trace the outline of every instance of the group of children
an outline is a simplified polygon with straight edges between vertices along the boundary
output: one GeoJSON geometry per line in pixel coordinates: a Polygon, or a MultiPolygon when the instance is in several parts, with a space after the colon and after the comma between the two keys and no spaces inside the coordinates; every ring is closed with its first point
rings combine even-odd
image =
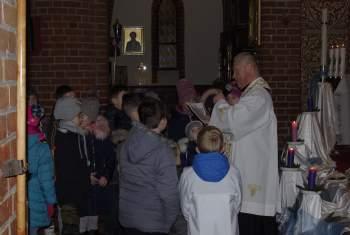
{"type": "MultiPolygon", "coordinates": [[[[128,92],[124,88],[113,87],[110,98],[111,104],[102,112],[97,98],[76,99],[72,89],[64,85],[58,89],[59,93],[52,115],[39,129],[40,120],[44,114],[37,102],[28,102],[28,140],[38,146],[32,151],[32,147],[28,148],[29,171],[30,175],[28,185],[29,190],[30,234],[38,234],[38,229],[46,227],[52,223],[52,217],[58,218],[58,234],[133,234],[169,234],[182,214],[187,221],[187,234],[238,234],[237,217],[240,208],[241,196],[240,175],[238,169],[234,168],[223,153],[224,141],[222,131],[212,126],[205,126],[198,120],[191,121],[189,115],[182,130],[183,134],[179,134],[175,114],[168,122],[167,107],[154,92],[128,92]],[[177,137],[170,141],[171,132],[174,128],[177,137]],[[50,145],[45,143],[44,132],[50,145]],[[40,207],[35,204],[40,201],[40,207]],[[34,113],[39,109],[41,113],[34,113]]],[[[185,115],[189,113],[183,106],[177,109],[185,115]]]]}

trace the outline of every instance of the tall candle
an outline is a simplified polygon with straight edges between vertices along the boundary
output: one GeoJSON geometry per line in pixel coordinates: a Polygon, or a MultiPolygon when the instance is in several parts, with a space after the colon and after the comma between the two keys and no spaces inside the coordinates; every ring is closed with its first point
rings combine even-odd
{"type": "Polygon", "coordinates": [[[327,47],[328,41],[327,32],[327,28],[328,12],[327,8],[323,8],[325,9],[322,9],[322,23],[321,38],[322,42],[321,53],[321,64],[322,68],[326,68],[325,67],[327,63],[327,47]]]}
{"type": "Polygon", "coordinates": [[[334,73],[334,46],[332,45],[329,50],[329,61],[330,59],[329,64],[329,77],[333,77],[334,73]]]}
{"type": "Polygon", "coordinates": [[[339,75],[339,58],[340,60],[339,56],[340,52],[339,45],[336,45],[335,52],[335,58],[334,73],[334,77],[338,77],[339,75]]]}
{"type": "Polygon", "coordinates": [[[291,126],[291,133],[292,141],[295,142],[297,141],[297,131],[298,125],[296,121],[292,121],[291,126]]]}
{"type": "Polygon", "coordinates": [[[294,156],[295,152],[294,148],[288,148],[288,153],[287,162],[287,166],[288,168],[292,168],[294,165],[294,156]]]}
{"type": "Polygon", "coordinates": [[[310,190],[314,190],[316,186],[317,170],[315,167],[311,167],[309,170],[308,175],[308,189],[310,190]]]}
{"type": "Polygon", "coordinates": [[[339,76],[343,78],[345,76],[346,62],[346,49],[344,43],[340,49],[340,72],[339,76]]]}

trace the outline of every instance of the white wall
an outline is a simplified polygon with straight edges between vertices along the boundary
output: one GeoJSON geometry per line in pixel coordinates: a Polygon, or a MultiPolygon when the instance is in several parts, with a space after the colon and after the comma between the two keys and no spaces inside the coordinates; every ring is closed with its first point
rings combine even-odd
{"type": "MultiPolygon", "coordinates": [[[[222,30],[222,8],[221,1],[183,0],[185,11],[185,64],[186,78],[190,79],[196,84],[209,84],[217,77],[218,71],[218,54],[220,38],[220,33],[222,30]]],[[[123,56],[118,57],[118,65],[128,65],[128,77],[129,85],[134,85],[139,83],[138,77],[138,73],[136,69],[137,65],[142,61],[149,69],[142,75],[143,79],[143,83],[151,84],[152,49],[151,36],[152,36],[151,25],[151,14],[152,0],[115,0],[115,4],[112,19],[118,18],[120,23],[125,26],[144,26],[145,50],[145,55],[141,56],[123,56]]],[[[178,77],[176,72],[172,72],[162,71],[158,77],[159,83],[154,85],[172,85],[176,83],[178,77]]]]}

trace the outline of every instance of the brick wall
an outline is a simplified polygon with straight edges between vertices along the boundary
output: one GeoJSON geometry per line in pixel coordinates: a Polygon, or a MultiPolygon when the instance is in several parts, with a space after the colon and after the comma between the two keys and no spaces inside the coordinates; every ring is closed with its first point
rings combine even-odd
{"type": "MultiPolygon", "coordinates": [[[[17,74],[16,51],[16,33],[17,15],[16,0],[0,0],[0,95],[0,167],[6,160],[16,158],[16,84],[17,74]]],[[[16,179],[14,178],[8,179],[0,178],[0,235],[5,234],[16,234],[15,226],[16,212],[15,203],[16,205],[16,179]]]]}
{"type": "Polygon", "coordinates": [[[72,86],[77,92],[80,97],[86,96],[89,91],[94,90],[98,91],[102,100],[106,99],[108,83],[108,37],[109,33],[108,22],[109,15],[108,6],[108,1],[103,0],[32,0],[30,9],[32,22],[31,38],[33,38],[34,50],[30,51],[29,66],[29,81],[38,90],[40,102],[49,110],[54,102],[54,93],[57,86],[64,84],[72,86]]]}
{"type": "Polygon", "coordinates": [[[262,76],[268,81],[272,88],[275,111],[278,119],[278,126],[279,142],[280,146],[284,144],[289,137],[289,124],[291,120],[294,120],[301,110],[301,72],[300,68],[301,58],[301,0],[262,0],[261,24],[262,40],[262,45],[258,52],[262,76]]]}
{"type": "MultiPolygon", "coordinates": [[[[301,53],[302,57],[301,61],[302,87],[303,91],[302,96],[304,106],[305,106],[309,89],[311,76],[312,77],[320,71],[321,45],[321,14],[323,7],[328,9],[328,28],[327,32],[328,36],[328,44],[331,45],[339,44],[340,45],[344,43],[346,48],[349,48],[350,44],[349,40],[350,38],[350,30],[349,26],[350,20],[350,11],[349,2],[342,0],[326,0],[322,1],[314,0],[302,1],[302,21],[301,25],[302,37],[301,41],[302,45],[301,53]]],[[[350,63],[349,58],[346,60],[347,72],[349,75],[350,63]]]]}
{"type": "MultiPolygon", "coordinates": [[[[32,0],[31,7],[31,14],[34,18],[34,25],[41,30],[33,36],[37,43],[40,38],[39,49],[31,53],[29,71],[30,81],[38,88],[40,98],[45,107],[49,109],[54,101],[53,94],[56,87],[62,84],[72,85],[75,89],[82,91],[82,95],[90,88],[97,87],[105,94],[107,85],[108,67],[108,35],[109,1],[101,0],[32,0]]],[[[268,80],[273,89],[273,95],[278,121],[280,144],[285,143],[289,130],[288,125],[290,120],[294,119],[301,110],[301,91],[300,87],[301,77],[300,63],[301,59],[301,0],[262,0],[262,46],[259,50],[261,73],[268,80]]]]}

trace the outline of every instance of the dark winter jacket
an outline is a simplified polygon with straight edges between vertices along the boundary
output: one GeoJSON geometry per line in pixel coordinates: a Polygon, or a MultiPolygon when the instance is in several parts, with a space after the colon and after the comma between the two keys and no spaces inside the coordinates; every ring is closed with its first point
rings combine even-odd
{"type": "Polygon", "coordinates": [[[122,226],[131,228],[135,228],[144,232],[153,232],[168,233],[177,216],[179,209],[179,199],[177,187],[177,178],[176,165],[174,153],[169,146],[167,141],[159,135],[149,130],[143,125],[139,123],[135,123],[130,132],[128,137],[121,149],[120,168],[120,189],[119,218],[122,226]]]}
{"type": "Polygon", "coordinates": [[[55,156],[56,186],[58,201],[59,205],[66,204],[71,204],[75,206],[80,207],[87,204],[86,202],[86,198],[90,183],[90,178],[89,161],[88,157],[85,153],[86,148],[84,143],[83,136],[68,130],[59,128],[57,131],[55,138],[55,156]]]}
{"type": "Polygon", "coordinates": [[[105,114],[108,120],[109,124],[110,127],[112,131],[119,129],[123,129],[127,130],[131,129],[132,125],[131,124],[131,119],[127,116],[125,112],[116,108],[112,105],[109,105],[106,110],[106,112],[105,114]]]}
{"type": "Polygon", "coordinates": [[[94,150],[93,163],[93,167],[92,171],[96,173],[96,178],[105,177],[108,181],[108,185],[104,186],[106,187],[95,186],[97,211],[97,214],[108,214],[108,212],[112,210],[112,206],[117,202],[113,202],[113,188],[111,184],[112,178],[115,168],[116,164],[115,162],[116,158],[114,149],[114,145],[112,143],[109,138],[101,140],[94,138],[94,150]]]}
{"type": "Polygon", "coordinates": [[[185,128],[187,124],[191,121],[190,117],[186,114],[180,112],[176,110],[172,113],[171,119],[169,121],[167,130],[169,138],[176,142],[180,139],[186,137],[185,132],[185,128]]]}
{"type": "Polygon", "coordinates": [[[181,167],[185,167],[192,166],[192,163],[196,154],[197,154],[196,149],[197,145],[195,141],[189,141],[187,145],[187,149],[185,153],[181,153],[180,155],[181,161],[181,167]]]}
{"type": "Polygon", "coordinates": [[[48,214],[47,206],[50,204],[52,205],[56,203],[56,197],[54,185],[54,179],[53,174],[54,172],[53,161],[49,147],[46,143],[41,143],[39,139],[39,135],[33,134],[35,135],[29,135],[27,140],[28,150],[29,176],[28,174],[28,189],[29,211],[29,226],[35,228],[48,226],[51,221],[48,214]]]}

